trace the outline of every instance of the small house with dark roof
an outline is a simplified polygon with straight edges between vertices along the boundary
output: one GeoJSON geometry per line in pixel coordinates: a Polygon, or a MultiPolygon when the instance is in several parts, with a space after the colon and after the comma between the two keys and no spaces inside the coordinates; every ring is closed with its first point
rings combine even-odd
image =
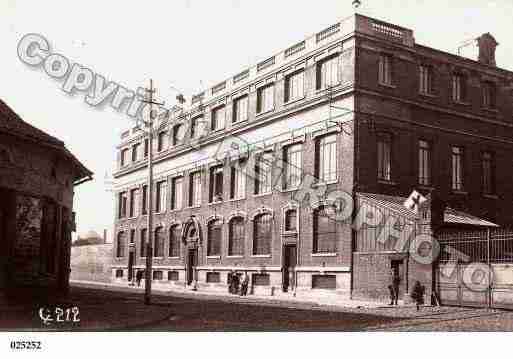
{"type": "Polygon", "coordinates": [[[68,287],[70,262],[71,233],[74,229],[73,195],[75,186],[92,179],[93,173],[84,166],[65,146],[63,142],[36,128],[23,120],[4,102],[0,99],[0,295],[23,288],[41,288],[66,291],[68,287]]]}

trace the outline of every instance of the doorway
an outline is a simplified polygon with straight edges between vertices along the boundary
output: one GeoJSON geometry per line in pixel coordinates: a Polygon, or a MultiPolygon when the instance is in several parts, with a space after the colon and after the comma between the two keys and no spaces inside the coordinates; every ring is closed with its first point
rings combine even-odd
{"type": "Polygon", "coordinates": [[[128,265],[128,282],[132,282],[132,281],[134,278],[134,270],[133,268],[135,260],[135,254],[133,249],[131,248],[129,252],[128,265]]]}
{"type": "Polygon", "coordinates": [[[285,245],[283,248],[283,265],[282,269],[283,277],[282,281],[283,285],[283,292],[287,292],[295,287],[296,283],[295,273],[295,269],[297,262],[297,254],[296,245],[294,244],[292,245],[285,245]]]}
{"type": "Polygon", "coordinates": [[[188,249],[187,262],[187,285],[191,285],[192,283],[195,279],[195,269],[197,265],[197,249],[188,249]]]}
{"type": "Polygon", "coordinates": [[[392,284],[395,277],[399,279],[398,297],[399,299],[403,298],[405,291],[406,285],[404,271],[404,262],[401,258],[401,260],[391,260],[391,278],[392,284]]]}

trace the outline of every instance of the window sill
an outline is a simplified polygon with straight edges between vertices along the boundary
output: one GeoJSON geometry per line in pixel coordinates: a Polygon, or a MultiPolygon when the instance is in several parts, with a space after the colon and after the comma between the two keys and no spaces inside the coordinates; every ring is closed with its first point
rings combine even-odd
{"type": "Polygon", "coordinates": [[[164,257],[162,256],[158,256],[160,257],[153,256],[152,259],[164,259],[164,257]]]}
{"type": "Polygon", "coordinates": [[[196,209],[201,208],[201,205],[195,205],[193,206],[188,206],[184,208],[186,209],[196,209]]]}
{"type": "Polygon", "coordinates": [[[233,127],[234,127],[240,124],[246,124],[248,122],[249,118],[245,118],[247,119],[234,121],[231,122],[232,126],[233,127]]]}
{"type": "Polygon", "coordinates": [[[167,212],[165,211],[155,211],[154,214],[157,215],[164,214],[167,212]]]}
{"type": "Polygon", "coordinates": [[[498,200],[499,198],[499,196],[494,194],[483,194],[483,196],[484,198],[498,200]]]}
{"type": "Polygon", "coordinates": [[[383,87],[391,88],[392,89],[396,89],[396,86],[392,84],[382,83],[384,82],[378,82],[378,86],[379,85],[383,87]]]}
{"type": "Polygon", "coordinates": [[[457,195],[468,195],[468,192],[460,190],[452,190],[452,194],[457,195]]]}
{"type": "Polygon", "coordinates": [[[183,208],[175,208],[171,209],[167,212],[172,213],[177,213],[183,210],[181,209],[183,208]]]}
{"type": "Polygon", "coordinates": [[[265,192],[267,193],[254,194],[253,197],[255,198],[267,196],[272,194],[272,192],[265,192]]]}
{"type": "Polygon", "coordinates": [[[230,255],[225,258],[237,259],[244,258],[244,256],[242,255],[230,255]]]}
{"type": "Polygon", "coordinates": [[[261,112],[256,113],[256,117],[260,117],[259,116],[267,114],[274,111],[275,109],[273,106],[271,109],[265,110],[261,112]]]}
{"type": "Polygon", "coordinates": [[[314,257],[335,257],[339,254],[335,253],[312,253],[311,256],[314,257]]]}
{"type": "Polygon", "coordinates": [[[296,103],[305,99],[306,96],[304,94],[303,96],[296,98],[290,99],[289,101],[285,102],[284,101],[284,106],[288,106],[292,104],[296,103]]]}
{"type": "Polygon", "coordinates": [[[397,183],[389,180],[379,179],[378,178],[378,182],[379,184],[390,185],[394,186],[398,184],[397,183]]]}
{"type": "Polygon", "coordinates": [[[316,94],[318,94],[322,92],[327,91],[331,88],[333,90],[341,84],[341,82],[337,82],[339,83],[334,84],[331,86],[325,86],[320,88],[316,88],[315,93],[316,94]]]}
{"type": "Polygon", "coordinates": [[[499,110],[494,107],[493,108],[491,107],[483,107],[482,109],[485,111],[495,114],[498,114],[499,112],[499,110]]]}
{"type": "Polygon", "coordinates": [[[225,201],[220,200],[222,201],[209,202],[208,205],[209,206],[218,205],[223,203],[225,201]]]}
{"type": "Polygon", "coordinates": [[[467,102],[456,100],[453,99],[452,102],[453,104],[465,106],[470,106],[470,104],[471,103],[467,102]]]}
{"type": "Polygon", "coordinates": [[[180,257],[178,256],[169,256],[168,259],[180,259],[180,257]]]}
{"type": "Polygon", "coordinates": [[[246,199],[246,197],[239,197],[241,198],[236,198],[230,199],[226,202],[232,202],[241,201],[246,199]]]}
{"type": "Polygon", "coordinates": [[[297,230],[289,230],[287,231],[283,231],[282,234],[284,236],[297,236],[298,234],[297,230]]]}
{"type": "Polygon", "coordinates": [[[209,134],[212,134],[224,131],[226,129],[224,128],[220,128],[218,129],[210,129],[209,134]]]}
{"type": "Polygon", "coordinates": [[[210,259],[221,259],[221,256],[219,255],[215,255],[213,256],[208,256],[205,258],[210,259]]]}
{"type": "Polygon", "coordinates": [[[259,255],[251,255],[252,258],[271,258],[271,255],[269,254],[263,254],[259,255]]]}
{"type": "Polygon", "coordinates": [[[419,92],[419,95],[425,97],[431,98],[435,99],[433,98],[438,98],[438,95],[432,94],[434,93],[429,93],[419,92]]]}

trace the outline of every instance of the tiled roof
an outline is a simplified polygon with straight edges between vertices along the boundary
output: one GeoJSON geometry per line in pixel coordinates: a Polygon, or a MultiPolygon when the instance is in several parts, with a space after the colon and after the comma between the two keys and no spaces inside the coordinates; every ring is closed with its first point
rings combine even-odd
{"type": "Polygon", "coordinates": [[[500,227],[496,224],[477,217],[471,215],[467,213],[455,210],[451,208],[446,208],[444,212],[444,223],[451,224],[476,225],[477,226],[500,227]]]}

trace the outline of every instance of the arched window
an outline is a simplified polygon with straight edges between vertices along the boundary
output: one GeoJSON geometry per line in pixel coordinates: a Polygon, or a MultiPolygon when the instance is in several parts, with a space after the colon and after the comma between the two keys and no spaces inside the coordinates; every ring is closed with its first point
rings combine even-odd
{"type": "Polygon", "coordinates": [[[164,244],[165,240],[164,235],[164,231],[162,227],[158,227],[155,231],[154,246],[154,256],[157,257],[163,257],[164,255],[164,244]]]}
{"type": "Polygon", "coordinates": [[[290,209],[285,212],[285,231],[296,231],[297,229],[297,211],[294,209],[290,209]]]}
{"type": "Polygon", "coordinates": [[[117,248],[116,255],[119,259],[120,258],[125,256],[126,242],[126,233],[124,232],[119,232],[117,238],[117,248]]]}
{"type": "Polygon", "coordinates": [[[180,253],[180,239],[181,233],[180,226],[178,225],[174,225],[170,228],[169,233],[169,257],[179,257],[180,253]]]}
{"type": "Polygon", "coordinates": [[[176,146],[181,144],[184,142],[182,142],[184,138],[184,126],[180,124],[176,124],[178,125],[174,126],[172,139],[173,143],[172,142],[173,146],[176,146]]]}
{"type": "Polygon", "coordinates": [[[207,252],[207,256],[219,256],[221,252],[221,245],[222,223],[220,220],[212,220],[208,225],[208,229],[207,252]]]}
{"type": "Polygon", "coordinates": [[[147,245],[147,232],[148,232],[146,228],[142,228],[144,229],[141,229],[140,238],[140,257],[146,257],[147,245]]]}
{"type": "Polygon", "coordinates": [[[272,230],[272,216],[269,214],[262,214],[255,217],[254,222],[253,247],[253,255],[266,255],[271,254],[272,230]]]}
{"type": "Polygon", "coordinates": [[[229,234],[228,255],[230,256],[239,255],[243,255],[244,253],[245,229],[244,220],[242,217],[236,217],[231,220],[229,226],[229,234]]]}
{"type": "Polygon", "coordinates": [[[336,253],[337,247],[336,245],[337,241],[337,228],[335,218],[335,210],[333,206],[322,206],[314,211],[313,241],[313,253],[336,253]]]}

